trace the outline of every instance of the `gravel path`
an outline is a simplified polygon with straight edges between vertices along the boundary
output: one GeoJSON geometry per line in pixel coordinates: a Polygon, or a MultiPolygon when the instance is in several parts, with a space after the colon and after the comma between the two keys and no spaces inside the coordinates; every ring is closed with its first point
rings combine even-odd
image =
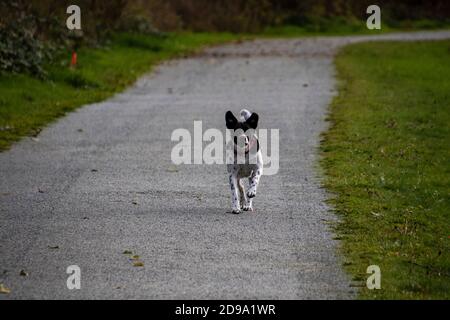
{"type": "Polygon", "coordinates": [[[313,38],[286,40],[260,40],[212,48],[196,56],[163,64],[123,93],[101,103],[89,105],[61,119],[42,131],[37,139],[26,138],[0,157],[0,282],[11,289],[11,293],[0,297],[5,298],[249,298],[313,299],[352,298],[354,294],[336,253],[337,244],[328,226],[335,219],[325,202],[327,194],[320,186],[316,165],[319,134],[326,129],[325,117],[327,106],[335,93],[332,58],[337,48],[345,44],[368,40],[409,40],[450,38],[450,31],[373,36],[313,38]],[[193,132],[193,120],[203,120],[203,128],[224,128],[224,112],[229,109],[238,112],[243,105],[260,114],[260,128],[280,128],[280,169],[277,175],[262,177],[259,193],[254,203],[256,212],[237,215],[230,214],[230,193],[225,165],[184,165],[176,168],[171,164],[170,151],[175,144],[169,140],[175,128],[186,128],[193,132]],[[81,267],[81,290],[68,290],[66,269],[70,264],[81,267]],[[124,250],[131,250],[144,263],[144,267],[134,267],[124,250]],[[20,276],[21,269],[29,276],[20,276]]]}

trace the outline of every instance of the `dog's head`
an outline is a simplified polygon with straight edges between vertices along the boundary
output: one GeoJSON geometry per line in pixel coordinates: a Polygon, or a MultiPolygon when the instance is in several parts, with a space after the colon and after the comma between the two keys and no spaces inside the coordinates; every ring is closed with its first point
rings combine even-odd
{"type": "Polygon", "coordinates": [[[227,129],[233,130],[234,134],[234,142],[237,147],[241,148],[245,148],[246,152],[255,144],[257,143],[257,139],[255,133],[258,123],[259,117],[257,113],[252,113],[244,108],[240,113],[240,121],[235,117],[231,111],[227,111],[225,115],[226,125],[227,129]]]}

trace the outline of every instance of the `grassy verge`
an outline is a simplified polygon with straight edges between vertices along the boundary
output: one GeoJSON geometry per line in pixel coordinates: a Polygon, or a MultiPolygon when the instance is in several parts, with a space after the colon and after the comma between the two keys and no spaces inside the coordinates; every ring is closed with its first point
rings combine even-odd
{"type": "Polygon", "coordinates": [[[100,101],[123,89],[156,64],[162,60],[189,53],[204,46],[234,40],[239,37],[229,34],[186,33],[182,34],[170,34],[166,37],[123,34],[116,35],[105,48],[81,48],[78,53],[78,67],[73,71],[67,66],[70,59],[70,52],[47,68],[49,72],[47,80],[43,81],[24,74],[0,74],[0,151],[8,148],[15,141],[26,135],[32,135],[38,133],[41,127],[58,117],[84,104],[100,101]]]}
{"type": "Polygon", "coordinates": [[[450,27],[450,21],[442,21],[442,22],[430,20],[403,21],[389,24],[382,22],[382,28],[379,30],[369,30],[366,26],[366,21],[358,19],[338,18],[333,19],[326,19],[314,24],[307,24],[303,26],[291,25],[285,25],[267,28],[258,36],[265,37],[274,37],[289,38],[298,37],[321,36],[333,36],[356,35],[368,35],[389,33],[396,32],[402,32],[415,31],[449,29],[450,27]]]}
{"type": "Polygon", "coordinates": [[[360,297],[364,299],[450,299],[450,125],[450,41],[436,42],[396,43],[372,43],[352,45],[342,50],[336,60],[337,69],[340,80],[340,93],[333,101],[330,115],[331,127],[325,135],[322,145],[323,157],[322,163],[327,175],[325,186],[336,195],[332,202],[342,220],[337,229],[346,261],[345,266],[361,286],[360,297]],[[373,263],[381,268],[381,290],[369,290],[365,288],[366,268],[373,263]]]}

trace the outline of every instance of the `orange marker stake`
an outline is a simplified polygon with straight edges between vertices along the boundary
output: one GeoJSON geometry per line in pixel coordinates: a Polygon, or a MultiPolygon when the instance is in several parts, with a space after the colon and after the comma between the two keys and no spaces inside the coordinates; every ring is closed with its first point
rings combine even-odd
{"type": "Polygon", "coordinates": [[[71,61],[71,65],[69,66],[73,67],[76,67],[77,61],[77,53],[74,51],[72,54],[71,61]]]}

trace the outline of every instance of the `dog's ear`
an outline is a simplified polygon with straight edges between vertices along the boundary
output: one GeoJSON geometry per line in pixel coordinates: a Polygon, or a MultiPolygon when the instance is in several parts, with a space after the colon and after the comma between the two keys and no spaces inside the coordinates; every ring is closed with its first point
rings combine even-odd
{"type": "Polygon", "coordinates": [[[238,121],[231,111],[227,111],[225,115],[226,125],[227,128],[229,129],[233,129],[235,128],[238,121]]]}
{"type": "Polygon", "coordinates": [[[250,117],[248,118],[246,122],[249,126],[251,128],[255,130],[258,124],[259,117],[257,113],[252,113],[250,117]]]}

